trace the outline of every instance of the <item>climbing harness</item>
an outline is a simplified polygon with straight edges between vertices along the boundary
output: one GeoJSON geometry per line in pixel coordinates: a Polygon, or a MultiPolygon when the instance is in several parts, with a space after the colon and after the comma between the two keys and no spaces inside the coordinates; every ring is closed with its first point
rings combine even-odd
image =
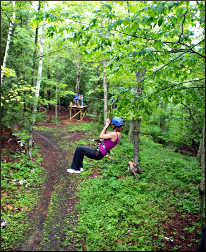
{"type": "MultiPolygon", "coordinates": [[[[106,156],[108,154],[110,154],[110,150],[107,150],[106,145],[105,147],[104,140],[102,139],[96,139],[98,140],[93,140],[95,141],[102,145],[102,146],[106,152],[106,156]]],[[[97,151],[100,151],[99,146],[97,147],[97,151]]]]}
{"type": "Polygon", "coordinates": [[[106,156],[109,152],[110,154],[110,150],[107,150],[106,145],[105,147],[104,140],[102,139],[100,139],[100,142],[102,146],[106,152],[106,156]]]}

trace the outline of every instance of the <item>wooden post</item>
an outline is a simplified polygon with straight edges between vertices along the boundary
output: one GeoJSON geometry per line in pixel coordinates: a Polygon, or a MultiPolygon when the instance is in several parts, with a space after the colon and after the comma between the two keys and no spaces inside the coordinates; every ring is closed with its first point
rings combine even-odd
{"type": "Polygon", "coordinates": [[[72,107],[73,105],[71,101],[69,107],[70,120],[71,120],[72,114],[72,107]]]}
{"type": "Polygon", "coordinates": [[[80,120],[84,120],[83,119],[86,114],[88,107],[89,106],[78,107],[74,106],[73,108],[73,106],[69,106],[69,114],[70,120],[71,120],[77,116],[79,113],[80,115],[80,120]],[[73,113],[74,110],[74,115],[72,115],[73,113]]]}

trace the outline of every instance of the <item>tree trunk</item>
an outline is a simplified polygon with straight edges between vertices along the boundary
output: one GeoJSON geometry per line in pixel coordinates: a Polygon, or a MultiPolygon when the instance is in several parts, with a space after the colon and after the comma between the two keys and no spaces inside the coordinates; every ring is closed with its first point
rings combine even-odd
{"type": "MultiPolygon", "coordinates": [[[[5,51],[4,57],[3,61],[2,68],[5,68],[6,67],[6,63],[8,54],[9,46],[10,46],[11,36],[13,28],[14,23],[16,16],[15,3],[17,2],[13,1],[12,0],[13,8],[13,15],[9,26],[9,30],[7,40],[5,51]]],[[[2,84],[4,73],[4,71],[1,71],[1,82],[2,84]]]]}
{"type": "MultiPolygon", "coordinates": [[[[134,121],[133,117],[130,121],[129,127],[129,131],[128,135],[130,144],[134,143],[133,142],[134,131],[133,133],[134,129],[134,121]]],[[[133,103],[135,99],[136,98],[131,98],[131,103],[133,103]]]]}
{"type": "Polygon", "coordinates": [[[56,83],[56,100],[55,113],[56,123],[57,125],[58,115],[58,94],[57,81],[56,83]]]}
{"type": "Polygon", "coordinates": [[[130,120],[129,129],[129,133],[128,133],[130,145],[131,144],[133,143],[133,136],[134,132],[133,134],[134,126],[134,120],[132,120],[134,119],[130,120]]]}
{"type": "Polygon", "coordinates": [[[97,87],[100,83],[99,78],[100,76],[99,65],[97,65],[96,72],[98,79],[97,83],[96,81],[96,85],[97,87]]]}
{"type": "MultiPolygon", "coordinates": [[[[140,138],[139,138],[141,119],[139,118],[135,120],[134,121],[134,128],[133,132],[134,138],[134,166],[135,172],[140,172],[142,171],[139,166],[139,148],[140,138]]],[[[137,93],[137,97],[138,96],[140,100],[142,96],[143,87],[142,84],[140,87],[140,82],[144,76],[145,72],[145,69],[142,70],[137,70],[136,73],[136,77],[137,85],[135,87],[137,93]]]]}
{"type": "Polygon", "coordinates": [[[37,110],[38,102],[40,87],[41,80],[42,74],[43,57],[43,34],[42,27],[39,29],[41,30],[40,34],[39,49],[39,55],[40,53],[39,62],[38,71],[36,87],[35,98],[35,100],[33,112],[35,114],[37,110]]]}
{"type": "Polygon", "coordinates": [[[104,92],[104,123],[106,123],[107,115],[107,89],[106,76],[105,69],[106,65],[106,61],[103,57],[103,76],[104,92]]]}
{"type": "Polygon", "coordinates": [[[136,119],[138,120],[134,120],[134,128],[133,132],[134,136],[134,167],[136,172],[141,171],[139,165],[139,146],[140,140],[139,135],[140,127],[141,119],[136,119]]]}
{"type": "Polygon", "coordinates": [[[205,119],[204,119],[202,135],[202,137],[199,150],[199,164],[201,164],[202,171],[202,175],[201,182],[199,187],[200,199],[200,208],[201,224],[203,224],[203,212],[205,201],[205,160],[206,162],[205,157],[205,137],[206,139],[205,132],[205,119]]]}
{"type": "Polygon", "coordinates": [[[163,111],[161,111],[160,118],[160,129],[163,131],[167,131],[166,122],[166,117],[165,112],[166,114],[166,108],[164,104],[162,103],[161,102],[160,106],[163,111]]]}
{"type": "MultiPolygon", "coordinates": [[[[33,67],[32,76],[32,86],[34,86],[35,80],[34,75],[35,77],[36,64],[37,50],[38,34],[39,28],[38,25],[35,31],[35,47],[33,55],[33,65],[32,69],[33,67]]],[[[40,0],[39,2],[38,8],[38,12],[40,11],[41,5],[40,0]]]]}
{"type": "Polygon", "coordinates": [[[76,62],[76,84],[75,89],[76,93],[79,93],[80,85],[80,62],[76,62]]]}
{"type": "Polygon", "coordinates": [[[32,121],[30,129],[30,136],[28,144],[28,154],[31,159],[32,155],[32,151],[33,133],[33,127],[36,121],[36,115],[38,104],[39,94],[40,90],[40,86],[42,75],[43,56],[43,30],[42,25],[39,30],[40,31],[39,48],[39,55],[40,53],[39,62],[38,71],[36,87],[35,97],[33,109],[32,116],[32,121]]]}
{"type": "MultiPolygon", "coordinates": [[[[47,90],[47,95],[46,96],[48,101],[52,100],[51,99],[51,95],[50,86],[47,90]]],[[[47,77],[49,81],[51,78],[50,70],[48,66],[47,73],[47,77]]],[[[49,110],[51,110],[51,105],[49,102],[47,108],[49,110]]]]}

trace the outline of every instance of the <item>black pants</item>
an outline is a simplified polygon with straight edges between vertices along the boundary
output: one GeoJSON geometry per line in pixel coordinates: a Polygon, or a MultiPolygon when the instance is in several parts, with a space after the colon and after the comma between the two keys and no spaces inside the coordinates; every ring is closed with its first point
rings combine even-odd
{"type": "Polygon", "coordinates": [[[103,158],[104,157],[100,151],[95,148],[93,148],[86,146],[78,146],[76,149],[74,154],[72,163],[71,168],[76,170],[80,170],[80,168],[83,168],[83,160],[84,156],[88,156],[87,157],[92,159],[99,160],[103,158]]]}

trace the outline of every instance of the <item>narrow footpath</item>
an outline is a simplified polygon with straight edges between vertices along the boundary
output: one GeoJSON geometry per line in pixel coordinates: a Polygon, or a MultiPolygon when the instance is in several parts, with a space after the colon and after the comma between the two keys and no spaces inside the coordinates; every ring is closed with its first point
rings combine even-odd
{"type": "MultiPolygon", "coordinates": [[[[80,177],[76,176],[72,176],[66,172],[68,165],[71,161],[73,153],[69,150],[66,152],[60,149],[57,144],[57,139],[53,133],[45,131],[35,131],[34,136],[34,140],[37,144],[43,157],[43,165],[47,172],[46,180],[40,191],[40,198],[39,203],[35,209],[30,214],[29,218],[31,222],[32,230],[27,241],[22,246],[19,250],[26,251],[75,251],[77,247],[81,247],[81,241],[75,240],[72,235],[68,240],[68,235],[76,224],[78,219],[78,217],[75,211],[75,205],[79,199],[74,197],[80,177]]],[[[67,137],[68,142],[74,139],[79,139],[80,132],[73,132],[73,136],[67,137]]]]}

